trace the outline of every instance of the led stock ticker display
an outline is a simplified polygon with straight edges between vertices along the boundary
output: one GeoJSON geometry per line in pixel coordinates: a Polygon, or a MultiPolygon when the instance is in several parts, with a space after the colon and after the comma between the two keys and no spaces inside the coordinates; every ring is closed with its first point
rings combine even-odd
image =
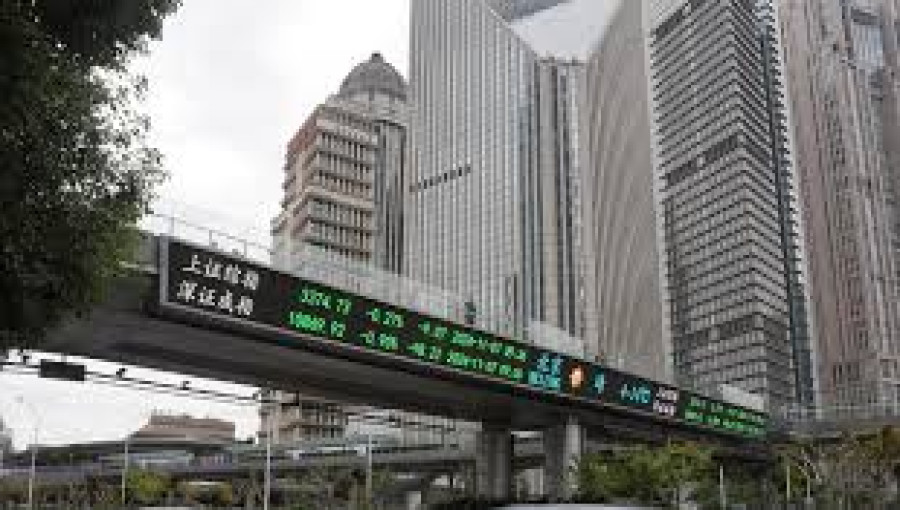
{"type": "Polygon", "coordinates": [[[162,258],[160,299],[164,306],[174,306],[184,311],[231,318],[250,325],[259,325],[299,334],[285,334],[282,343],[300,346],[311,337],[329,343],[354,347],[363,351],[393,355],[396,362],[417,361],[438,369],[451,369],[497,382],[594,402],[746,437],[762,437],[766,432],[767,417],[762,413],[698,395],[577,358],[537,347],[350,293],[245,261],[241,259],[163,237],[161,241],[162,258]]]}

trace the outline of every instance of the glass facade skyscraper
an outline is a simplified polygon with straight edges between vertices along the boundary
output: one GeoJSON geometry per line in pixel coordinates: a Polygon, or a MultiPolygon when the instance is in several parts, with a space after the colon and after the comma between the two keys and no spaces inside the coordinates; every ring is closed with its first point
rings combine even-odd
{"type": "Polygon", "coordinates": [[[407,269],[409,276],[456,293],[475,304],[477,325],[504,333],[527,338],[530,322],[548,323],[579,337],[582,331],[578,217],[579,191],[575,174],[578,168],[579,144],[577,96],[584,76],[581,64],[539,57],[508,23],[561,2],[530,2],[527,7],[489,0],[416,0],[412,1],[410,94],[414,109],[410,125],[412,153],[408,187],[407,269]]]}
{"type": "Polygon", "coordinates": [[[642,1],[626,1],[620,3],[600,41],[592,50],[586,62],[587,83],[582,121],[585,131],[581,173],[585,279],[585,338],[596,339],[598,355],[609,364],[658,380],[672,381],[671,354],[664,323],[658,225],[653,168],[649,86],[647,67],[647,48],[643,21],[647,9],[642,1]]]}
{"type": "Polygon", "coordinates": [[[811,0],[803,3],[781,1],[781,10],[797,160],[810,273],[811,293],[817,335],[821,404],[843,417],[884,412],[896,414],[900,408],[900,211],[900,111],[896,77],[900,72],[898,44],[898,2],[891,0],[811,0]]]}
{"type": "Polygon", "coordinates": [[[771,405],[812,399],[812,375],[806,304],[800,268],[800,258],[781,71],[779,31],[772,3],[766,0],[691,0],[679,2],[655,2],[650,34],[650,62],[654,110],[655,164],[660,188],[665,291],[672,341],[675,382],[709,391],[725,383],[764,396],[771,405]]]}

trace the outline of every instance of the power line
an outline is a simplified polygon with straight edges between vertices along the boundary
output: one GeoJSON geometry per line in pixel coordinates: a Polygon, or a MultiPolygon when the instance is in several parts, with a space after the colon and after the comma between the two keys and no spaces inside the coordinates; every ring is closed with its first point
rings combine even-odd
{"type": "MultiPolygon", "coordinates": [[[[295,407],[302,402],[293,403],[273,398],[264,397],[264,391],[258,391],[252,395],[246,395],[196,387],[188,380],[178,384],[127,376],[125,374],[126,369],[120,369],[114,374],[85,369],[85,382],[142,392],[200,400],[214,403],[253,407],[269,405],[278,405],[284,407],[295,407]]],[[[324,399],[315,399],[318,403],[340,407],[337,413],[348,419],[353,418],[365,423],[375,425],[386,425],[399,428],[422,430],[437,430],[447,432],[456,432],[460,427],[435,424],[412,419],[399,419],[383,415],[384,410],[368,407],[368,410],[359,412],[346,408],[348,403],[324,399]]],[[[0,371],[10,371],[17,374],[38,376],[40,365],[25,362],[0,361],[0,371]]]]}

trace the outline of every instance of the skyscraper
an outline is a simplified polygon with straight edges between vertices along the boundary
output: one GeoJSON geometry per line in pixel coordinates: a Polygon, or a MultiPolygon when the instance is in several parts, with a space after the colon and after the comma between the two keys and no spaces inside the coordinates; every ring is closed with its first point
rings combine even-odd
{"type": "Polygon", "coordinates": [[[579,143],[578,98],[583,82],[583,65],[570,60],[537,53],[516,30],[515,24],[566,2],[557,1],[514,2],[499,0],[416,0],[412,3],[411,68],[411,101],[415,106],[411,121],[412,161],[408,184],[407,260],[409,276],[459,294],[476,305],[475,321],[479,326],[525,338],[534,323],[549,324],[578,337],[583,333],[583,311],[581,282],[578,172],[579,143]]]}
{"type": "Polygon", "coordinates": [[[656,172],[660,198],[665,291],[676,383],[710,390],[724,383],[764,396],[771,406],[812,399],[812,375],[805,295],[801,279],[800,260],[781,73],[779,29],[771,0],[687,0],[678,2],[651,2],[650,49],[656,172]]]}
{"type": "Polygon", "coordinates": [[[649,84],[647,69],[647,47],[643,21],[646,10],[643,1],[625,1],[620,3],[600,41],[592,50],[586,64],[585,108],[582,118],[586,135],[582,145],[584,153],[580,176],[582,184],[582,206],[584,234],[586,338],[597,339],[599,355],[606,363],[659,380],[671,381],[671,354],[663,319],[662,286],[657,215],[653,168],[649,84]]]}
{"type": "Polygon", "coordinates": [[[826,407],[851,406],[868,413],[873,404],[896,406],[900,401],[900,173],[900,115],[896,77],[899,73],[897,2],[890,0],[811,0],[803,2],[781,1],[781,18],[784,26],[786,63],[804,222],[818,350],[817,354],[822,402],[826,407]]]}

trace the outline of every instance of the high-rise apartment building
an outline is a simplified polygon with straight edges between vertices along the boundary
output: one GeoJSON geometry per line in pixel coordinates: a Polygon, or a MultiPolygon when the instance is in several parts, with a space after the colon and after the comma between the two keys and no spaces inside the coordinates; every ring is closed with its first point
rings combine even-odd
{"type": "Polygon", "coordinates": [[[783,93],[778,22],[771,0],[685,0],[678,2],[651,2],[649,42],[655,157],[662,238],[666,310],[671,336],[675,382],[709,391],[724,383],[764,396],[771,406],[812,399],[812,376],[805,293],[801,279],[799,243],[783,93]]]}
{"type": "Polygon", "coordinates": [[[647,47],[644,26],[645,2],[625,0],[619,4],[599,42],[592,50],[586,62],[587,84],[585,92],[583,158],[581,173],[585,274],[585,338],[597,339],[599,357],[610,365],[662,381],[672,381],[668,329],[664,324],[658,223],[653,169],[649,83],[647,69],[647,47]]]}
{"type": "Polygon", "coordinates": [[[896,77],[900,75],[898,44],[898,4],[893,0],[811,0],[799,2],[780,1],[793,127],[810,277],[822,404],[828,409],[850,406],[861,412],[900,403],[900,197],[900,109],[896,77]]]}
{"type": "Polygon", "coordinates": [[[477,325],[517,337],[528,337],[531,324],[549,324],[576,336],[583,335],[583,316],[580,247],[578,170],[579,166],[579,96],[583,83],[583,65],[537,52],[516,30],[516,24],[566,2],[541,1],[521,2],[498,0],[416,0],[412,2],[411,43],[411,102],[415,105],[410,125],[412,143],[411,170],[407,184],[409,217],[407,235],[408,274],[414,278],[455,293],[475,304],[477,325]]]}

